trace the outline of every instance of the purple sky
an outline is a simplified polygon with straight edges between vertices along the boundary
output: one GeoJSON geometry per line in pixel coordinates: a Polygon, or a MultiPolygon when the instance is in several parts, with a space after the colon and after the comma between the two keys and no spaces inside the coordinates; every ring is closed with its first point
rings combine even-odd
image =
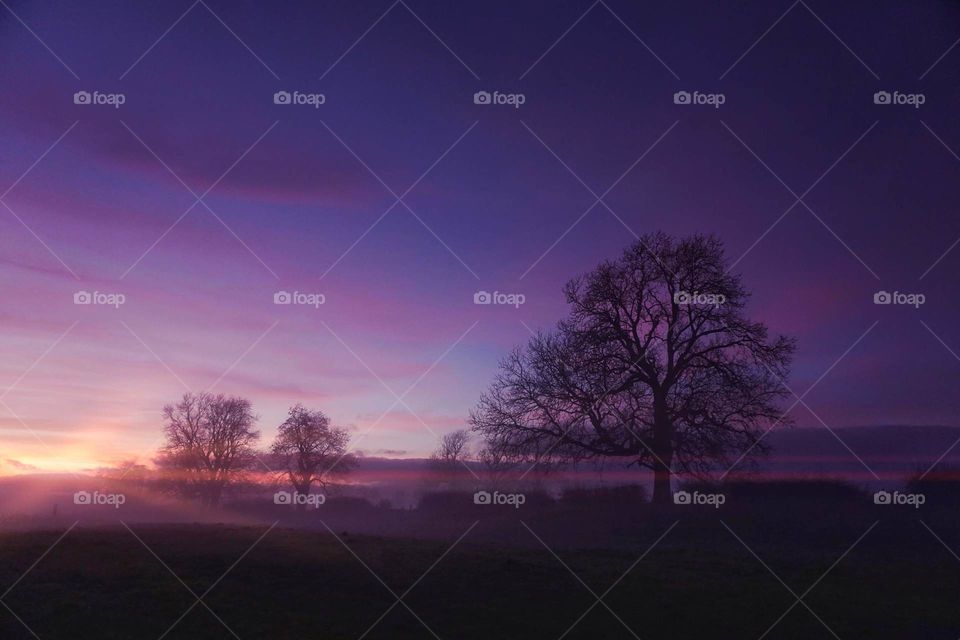
{"type": "Polygon", "coordinates": [[[799,349],[790,386],[801,395],[829,370],[803,402],[793,415],[800,425],[956,424],[960,297],[956,287],[960,248],[943,256],[960,236],[960,177],[958,103],[960,7],[947,2],[893,3],[675,3],[642,7],[626,2],[519,3],[513,2],[279,3],[205,1],[134,8],[125,2],[11,3],[0,14],[0,137],[0,274],[0,447],[4,455],[44,469],[73,469],[151,453],[160,438],[160,406],[190,389],[242,394],[252,398],[267,439],[295,401],[324,409],[336,423],[355,428],[355,446],[371,454],[424,455],[440,433],[460,427],[506,351],[564,314],[561,285],[648,231],[717,233],[753,293],[752,311],[776,332],[797,336],[799,349]],[[473,305],[477,290],[523,293],[521,307],[473,305]],[[922,307],[872,304],[877,290],[925,294],[922,307]],[[273,304],[278,290],[324,294],[321,307],[273,304]],[[523,106],[475,105],[473,94],[481,90],[526,96],[523,106]],[[74,305],[75,291],[124,294],[123,306],[74,305]],[[325,95],[322,106],[273,104],[277,90],[325,95]],[[724,94],[723,106],[673,104],[676,91],[724,94]],[[124,94],[122,106],[73,104],[76,91],[124,94]],[[875,91],[924,95],[923,106],[873,104],[875,91]]]}

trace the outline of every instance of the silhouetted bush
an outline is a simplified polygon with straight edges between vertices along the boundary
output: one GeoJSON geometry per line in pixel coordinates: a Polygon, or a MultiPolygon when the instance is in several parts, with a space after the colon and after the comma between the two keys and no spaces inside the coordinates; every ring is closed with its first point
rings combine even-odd
{"type": "Polygon", "coordinates": [[[422,495],[417,506],[418,511],[430,513],[468,513],[475,514],[475,509],[482,508],[488,510],[493,509],[495,513],[500,510],[517,510],[515,499],[511,496],[522,496],[519,508],[527,511],[547,508],[555,506],[556,502],[550,495],[542,491],[511,491],[483,491],[474,492],[456,491],[443,491],[429,492],[422,495]],[[496,503],[498,493],[505,502],[496,503]],[[487,494],[483,497],[478,497],[478,494],[487,494]],[[490,503],[486,501],[489,497],[490,503]]]}
{"type": "Polygon", "coordinates": [[[776,480],[772,481],[735,481],[723,485],[722,490],[729,495],[731,503],[740,504],[749,503],[778,504],[789,507],[790,505],[801,506],[813,504],[825,504],[850,503],[869,504],[870,498],[863,490],[846,482],[830,480],[776,480]]]}
{"type": "MultiPolygon", "coordinates": [[[[556,500],[546,492],[542,491],[532,491],[530,492],[522,492],[526,500],[522,508],[526,510],[537,509],[544,509],[556,506],[556,500]]],[[[502,508],[510,508],[508,505],[502,508]]]]}
{"type": "Polygon", "coordinates": [[[621,485],[623,486],[582,488],[568,488],[563,491],[560,500],[563,506],[582,508],[626,507],[646,503],[648,499],[647,490],[643,485],[621,485]]]}
{"type": "Polygon", "coordinates": [[[341,496],[327,498],[319,510],[332,515],[347,515],[370,512],[378,508],[365,498],[359,497],[341,496]]]}
{"type": "Polygon", "coordinates": [[[474,495],[472,492],[460,491],[436,491],[424,493],[421,497],[416,508],[420,511],[429,512],[455,512],[468,510],[474,505],[474,495]]]}
{"type": "Polygon", "coordinates": [[[960,502],[960,469],[947,467],[925,475],[918,473],[909,479],[905,488],[906,493],[923,494],[925,499],[924,507],[957,506],[960,502]]]}

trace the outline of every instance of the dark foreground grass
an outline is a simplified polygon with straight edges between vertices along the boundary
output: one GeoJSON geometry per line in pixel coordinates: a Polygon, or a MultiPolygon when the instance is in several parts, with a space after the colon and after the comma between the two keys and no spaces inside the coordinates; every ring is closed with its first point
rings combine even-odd
{"type": "MultiPolygon", "coordinates": [[[[852,528],[844,542],[811,549],[752,539],[749,527],[737,525],[756,557],[718,519],[679,523],[648,555],[642,551],[557,550],[557,556],[538,542],[521,549],[473,544],[473,532],[451,549],[456,536],[445,542],[379,538],[287,529],[222,526],[138,526],[97,529],[75,528],[50,550],[63,531],[0,535],[0,590],[10,589],[0,600],[0,636],[4,639],[243,639],[477,639],[640,638],[647,640],[722,638],[956,639],[960,634],[960,563],[916,521],[896,535],[915,536],[904,554],[895,553],[900,544],[871,545],[867,538],[832,567],[862,532],[852,528]]],[[[644,548],[672,523],[667,521],[650,524],[644,548]]],[[[867,537],[885,540],[883,522],[867,537]]],[[[549,546],[551,535],[536,532],[549,546]]]]}

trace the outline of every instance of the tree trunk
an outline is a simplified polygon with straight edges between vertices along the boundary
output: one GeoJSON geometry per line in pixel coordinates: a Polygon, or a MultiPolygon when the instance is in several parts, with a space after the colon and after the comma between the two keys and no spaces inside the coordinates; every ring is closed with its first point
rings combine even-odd
{"type": "Polygon", "coordinates": [[[664,505],[672,503],[672,491],[670,461],[667,459],[663,459],[664,453],[657,452],[657,456],[664,460],[662,464],[659,460],[654,460],[654,486],[652,498],[652,503],[658,505],[664,505]]]}
{"type": "MultiPolygon", "coordinates": [[[[298,482],[300,483],[295,484],[295,492],[305,497],[300,500],[306,500],[306,496],[310,493],[310,483],[298,482]]],[[[306,514],[308,504],[304,501],[297,503],[295,509],[298,514],[306,514]]]]}
{"type": "Polygon", "coordinates": [[[206,508],[212,510],[217,509],[220,504],[223,486],[218,483],[211,483],[207,488],[205,498],[206,508]]]}
{"type": "Polygon", "coordinates": [[[654,488],[651,502],[656,505],[666,505],[672,503],[672,488],[671,483],[673,450],[672,425],[667,415],[666,402],[654,400],[654,434],[652,451],[654,455],[654,488]]]}

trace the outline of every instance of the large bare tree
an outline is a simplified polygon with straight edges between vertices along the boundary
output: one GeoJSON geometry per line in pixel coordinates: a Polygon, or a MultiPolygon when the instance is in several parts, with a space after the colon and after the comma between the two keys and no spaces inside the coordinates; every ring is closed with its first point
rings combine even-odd
{"type": "Polygon", "coordinates": [[[280,425],[277,436],[272,445],[271,452],[279,470],[300,494],[308,494],[314,482],[325,488],[332,477],[348,473],[356,464],[356,458],[347,452],[350,437],[346,429],[332,427],[329,419],[322,411],[306,409],[298,403],[289,410],[287,419],[280,425]]]}
{"type": "Polygon", "coordinates": [[[757,443],[762,427],[782,418],[777,404],[788,393],[784,383],[794,348],[793,340],[782,336],[771,337],[765,324],[748,319],[744,309],[749,296],[738,275],[728,274],[721,242],[710,235],[677,239],[660,233],[645,235],[615,260],[604,262],[590,272],[569,282],[564,289],[570,312],[552,332],[538,334],[502,361],[499,373],[471,415],[471,424],[491,445],[517,456],[526,455],[538,460],[575,461],[594,458],[618,458],[654,471],[654,503],[670,502],[672,473],[704,474],[743,455],[764,452],[763,442],[757,443]]]}
{"type": "Polygon", "coordinates": [[[164,406],[163,412],[166,441],[158,456],[158,465],[171,475],[175,485],[185,489],[211,507],[219,504],[225,488],[239,476],[242,471],[250,467],[255,456],[255,446],[260,434],[254,428],[257,418],[253,413],[250,401],[244,398],[204,393],[186,393],[178,403],[164,406]]]}

